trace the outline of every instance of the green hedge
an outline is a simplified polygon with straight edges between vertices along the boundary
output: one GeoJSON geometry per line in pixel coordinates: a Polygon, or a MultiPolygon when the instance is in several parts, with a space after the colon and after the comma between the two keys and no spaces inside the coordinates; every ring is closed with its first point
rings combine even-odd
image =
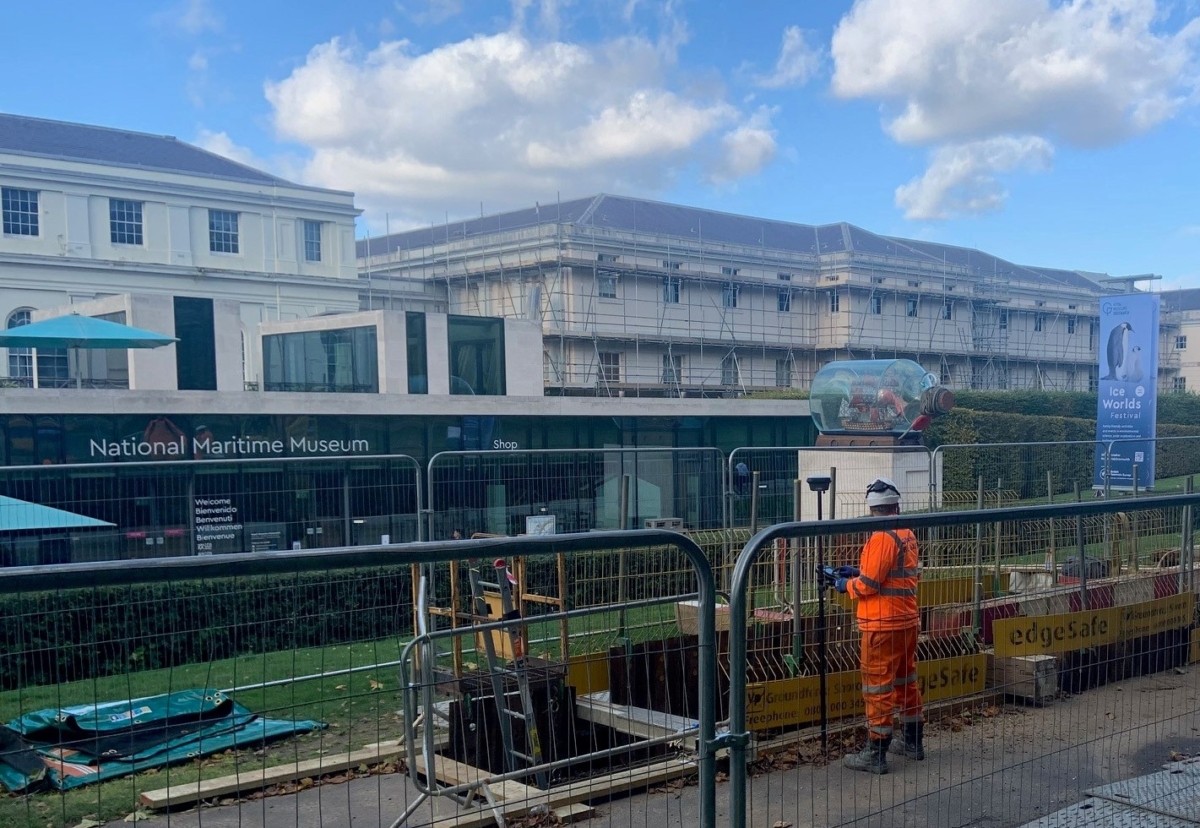
{"type": "MultiPolygon", "coordinates": [[[[957,408],[1000,413],[1060,417],[1095,420],[1097,407],[1097,394],[1085,392],[1050,392],[1016,391],[991,392],[977,391],[955,391],[957,408]]],[[[1159,394],[1157,408],[1157,421],[1161,424],[1169,424],[1200,427],[1200,394],[1159,394]]]]}
{"type": "Polygon", "coordinates": [[[13,595],[0,598],[0,689],[60,683],[267,652],[350,643],[405,634],[411,629],[411,584],[407,567],[346,572],[292,574],[13,595]]]}

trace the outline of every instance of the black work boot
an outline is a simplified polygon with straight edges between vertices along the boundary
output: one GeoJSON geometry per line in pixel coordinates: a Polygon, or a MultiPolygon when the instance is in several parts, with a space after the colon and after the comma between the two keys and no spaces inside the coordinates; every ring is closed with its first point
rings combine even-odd
{"type": "Polygon", "coordinates": [[[919,761],[925,758],[923,747],[923,722],[906,722],[903,726],[903,733],[902,738],[894,741],[889,749],[891,753],[919,761]]]}
{"type": "Polygon", "coordinates": [[[870,739],[867,744],[860,753],[847,755],[844,759],[844,765],[849,769],[881,775],[889,772],[886,757],[892,737],[886,737],[882,739],[870,739]]]}

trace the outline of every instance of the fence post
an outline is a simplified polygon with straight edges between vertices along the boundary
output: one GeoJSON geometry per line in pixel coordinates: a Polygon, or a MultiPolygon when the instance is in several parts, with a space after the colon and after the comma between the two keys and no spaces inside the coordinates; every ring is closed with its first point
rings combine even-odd
{"type": "Polygon", "coordinates": [[[837,469],[831,466],[829,474],[830,478],[829,499],[829,520],[836,519],[837,515],[836,502],[837,504],[837,469]]]}
{"type": "MultiPolygon", "coordinates": [[[[804,570],[801,559],[801,539],[794,539],[790,542],[792,546],[792,565],[791,569],[793,584],[792,605],[793,657],[799,665],[803,655],[803,627],[800,610],[802,597],[802,575],[804,570]]],[[[793,481],[793,519],[796,523],[801,521],[801,504],[803,481],[798,478],[793,481]]]]}
{"type": "MultiPolygon", "coordinates": [[[[1178,591],[1181,593],[1192,588],[1194,578],[1192,573],[1193,563],[1193,557],[1191,548],[1192,540],[1192,511],[1191,506],[1183,506],[1183,524],[1182,529],[1179,561],[1180,561],[1178,584],[1178,591]]],[[[1188,495],[1194,492],[1194,477],[1189,475],[1185,481],[1185,491],[1188,495]]]]}
{"type": "MultiPolygon", "coordinates": [[[[1130,570],[1135,573],[1140,570],[1140,554],[1138,532],[1139,534],[1139,510],[1133,509],[1130,514],[1131,537],[1130,542],[1130,570]]],[[[1138,466],[1134,463],[1133,468],[1134,485],[1133,492],[1133,499],[1139,498],[1139,488],[1137,484],[1138,476],[1138,466]]]]}
{"type": "Polygon", "coordinates": [[[750,522],[749,523],[751,536],[757,533],[759,497],[760,471],[756,470],[752,472],[751,479],[750,522]]]}
{"type": "MultiPolygon", "coordinates": [[[[1076,541],[1081,603],[1080,607],[1082,611],[1088,610],[1087,577],[1088,566],[1085,554],[1085,543],[1084,520],[1083,515],[1076,515],[1076,541]]],[[[1079,482],[1075,480],[1074,491],[1077,503],[1082,501],[1081,490],[1079,482]]]]}
{"type": "MultiPolygon", "coordinates": [[[[1045,563],[1045,570],[1056,573],[1057,569],[1056,564],[1056,521],[1052,516],[1049,520],[1049,545],[1045,563]]],[[[1047,502],[1053,505],[1054,499],[1052,472],[1048,469],[1046,474],[1047,486],[1047,502]]]]}
{"type": "MultiPolygon", "coordinates": [[[[994,536],[994,555],[993,596],[999,596],[1001,592],[1002,578],[1001,564],[1002,552],[1002,523],[998,521],[995,525],[994,536]]],[[[1003,508],[1002,478],[998,478],[996,492],[997,508],[1003,508]]]]}
{"type": "MultiPolygon", "coordinates": [[[[977,631],[981,633],[982,627],[982,612],[983,590],[982,574],[983,558],[983,523],[976,523],[976,536],[974,570],[975,585],[974,592],[974,625],[977,631]]],[[[982,512],[984,503],[984,477],[980,474],[978,478],[977,503],[977,510],[982,512]]]]}

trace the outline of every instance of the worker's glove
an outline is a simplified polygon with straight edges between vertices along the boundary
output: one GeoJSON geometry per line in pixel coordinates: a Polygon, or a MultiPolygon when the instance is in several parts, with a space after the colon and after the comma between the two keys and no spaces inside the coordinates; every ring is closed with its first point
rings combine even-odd
{"type": "Polygon", "coordinates": [[[847,583],[848,579],[843,577],[838,577],[835,581],[833,586],[838,593],[846,593],[847,589],[847,583]]]}
{"type": "Polygon", "coordinates": [[[838,578],[848,579],[860,576],[860,571],[858,567],[850,566],[839,566],[834,571],[838,578]]]}

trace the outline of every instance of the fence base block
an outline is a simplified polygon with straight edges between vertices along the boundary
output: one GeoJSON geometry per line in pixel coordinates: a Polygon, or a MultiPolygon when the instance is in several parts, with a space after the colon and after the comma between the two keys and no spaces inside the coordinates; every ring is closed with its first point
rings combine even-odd
{"type": "Polygon", "coordinates": [[[988,686],[1006,696],[1014,697],[1036,705],[1042,705],[1056,697],[1058,692],[1058,661],[1054,656],[1035,655],[1031,656],[1000,657],[989,656],[988,686]]]}

